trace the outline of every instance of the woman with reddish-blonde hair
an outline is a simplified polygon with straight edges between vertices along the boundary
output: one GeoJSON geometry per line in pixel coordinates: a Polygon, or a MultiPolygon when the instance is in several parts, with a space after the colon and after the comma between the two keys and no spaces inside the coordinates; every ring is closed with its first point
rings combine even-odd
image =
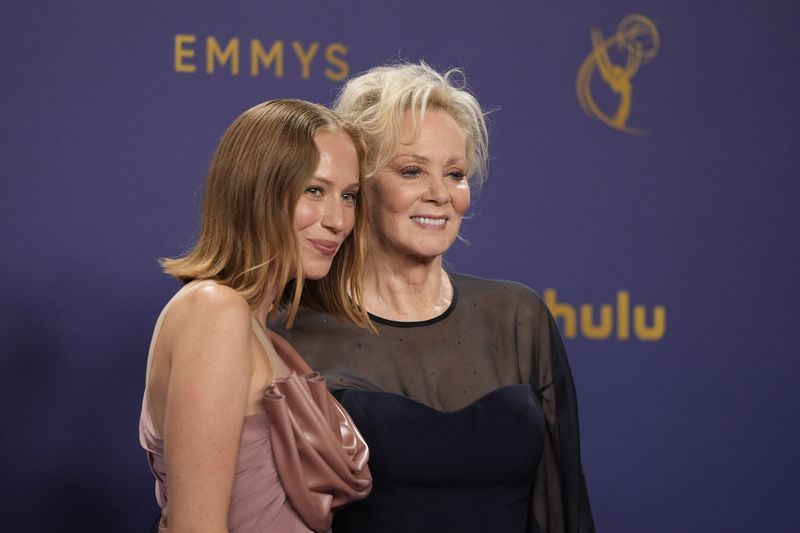
{"type": "Polygon", "coordinates": [[[302,295],[307,304],[363,327],[371,327],[362,303],[361,279],[365,257],[365,209],[362,186],[365,145],[358,130],[325,107],[298,100],[273,100],[248,109],[233,122],[219,143],[206,180],[199,235],[193,247],[183,257],[161,260],[164,271],[185,283],[160,314],[151,340],[139,435],[155,477],[157,499],[162,511],[157,529],[162,532],[254,532],[295,533],[328,530],[334,509],[368,494],[371,485],[366,450],[356,429],[332,397],[319,396],[320,378],[310,373],[304,381],[296,375],[310,369],[288,343],[266,328],[267,315],[285,307],[290,326],[302,295]],[[304,440],[307,424],[322,421],[314,439],[304,440]],[[290,407],[304,410],[295,414],[300,422],[291,417],[290,407]]]}

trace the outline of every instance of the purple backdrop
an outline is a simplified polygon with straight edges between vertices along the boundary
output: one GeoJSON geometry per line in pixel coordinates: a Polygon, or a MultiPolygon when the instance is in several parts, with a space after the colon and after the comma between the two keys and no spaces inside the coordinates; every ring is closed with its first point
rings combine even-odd
{"type": "Polygon", "coordinates": [[[398,57],[465,68],[469,84],[492,115],[490,176],[462,232],[471,244],[457,244],[447,258],[456,271],[523,281],[549,297],[566,337],[579,394],[584,464],[596,521],[601,532],[790,531],[798,522],[800,421],[800,365],[794,336],[800,298],[797,226],[800,98],[796,28],[800,8],[796,2],[652,1],[493,2],[408,0],[400,3],[305,1],[38,2],[5,0],[0,19],[1,216],[0,387],[6,415],[0,448],[3,459],[0,531],[142,531],[156,514],[151,476],[136,437],[147,345],[158,310],[178,286],[159,272],[155,258],[178,253],[193,240],[204,170],[223,129],[245,108],[271,97],[297,97],[330,104],[342,77],[398,57]],[[611,62],[576,86],[583,61],[604,60],[611,62]],[[577,93],[597,104],[593,115],[582,110],[577,93]],[[630,96],[629,114],[616,115],[619,103],[630,96]],[[627,47],[610,43],[614,35],[627,36],[627,47]],[[620,131],[624,126],[649,130],[645,135],[620,131]],[[593,44],[591,28],[603,35],[593,44]]]}

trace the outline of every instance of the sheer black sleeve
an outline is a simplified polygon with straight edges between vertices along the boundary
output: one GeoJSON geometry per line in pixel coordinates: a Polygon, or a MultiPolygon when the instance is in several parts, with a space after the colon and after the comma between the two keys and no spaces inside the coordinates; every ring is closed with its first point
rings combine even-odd
{"type": "Polygon", "coordinates": [[[520,354],[520,369],[536,390],[545,419],[546,433],[543,452],[532,494],[529,532],[565,533],[594,533],[595,527],[590,508],[580,455],[578,414],[575,387],[565,350],[556,323],[544,304],[537,297],[530,308],[519,311],[522,316],[518,317],[518,343],[530,347],[532,352],[527,362],[524,354],[520,354]],[[526,323],[535,327],[525,327],[526,323]],[[532,338],[524,338],[532,334],[532,338]]]}

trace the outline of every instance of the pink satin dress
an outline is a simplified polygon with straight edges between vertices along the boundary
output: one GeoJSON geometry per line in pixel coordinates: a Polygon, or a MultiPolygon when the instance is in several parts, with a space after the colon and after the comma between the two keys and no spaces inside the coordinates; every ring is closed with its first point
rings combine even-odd
{"type": "MultiPolygon", "coordinates": [[[[245,416],[240,440],[228,518],[229,533],[313,533],[293,508],[280,481],[273,457],[268,420],[266,412],[245,416]]],[[[168,505],[169,481],[167,477],[164,442],[154,425],[149,404],[147,391],[144,393],[139,428],[140,444],[146,451],[149,465],[156,479],[155,485],[156,499],[162,510],[159,533],[168,533],[168,505]]],[[[157,335],[161,320],[159,318],[153,340],[157,335]]],[[[256,334],[259,341],[263,343],[263,334],[256,334]]],[[[254,320],[254,333],[257,324],[254,320]]],[[[155,341],[151,345],[152,352],[155,341]]]]}

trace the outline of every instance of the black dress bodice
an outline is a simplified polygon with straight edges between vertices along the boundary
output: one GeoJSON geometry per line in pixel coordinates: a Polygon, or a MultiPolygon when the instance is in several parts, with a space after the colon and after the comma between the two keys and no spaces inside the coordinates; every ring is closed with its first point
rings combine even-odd
{"type": "Polygon", "coordinates": [[[520,532],[526,530],[533,481],[542,452],[545,424],[532,386],[519,384],[496,389],[458,411],[442,412],[395,393],[344,390],[337,395],[370,446],[370,466],[374,481],[373,493],[359,505],[340,510],[335,517],[334,531],[395,533],[494,532],[520,532]]]}

